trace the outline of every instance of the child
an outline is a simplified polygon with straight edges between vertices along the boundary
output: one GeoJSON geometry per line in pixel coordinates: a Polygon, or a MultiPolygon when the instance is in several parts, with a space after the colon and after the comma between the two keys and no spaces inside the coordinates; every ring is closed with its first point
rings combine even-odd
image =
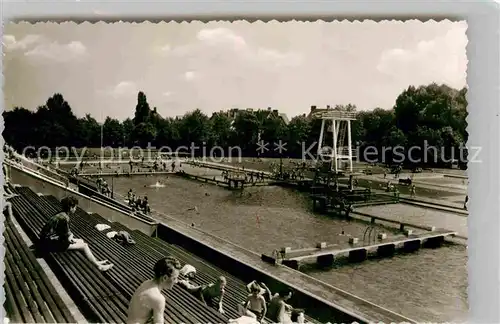
{"type": "Polygon", "coordinates": [[[257,320],[259,322],[264,318],[267,311],[266,301],[261,293],[261,288],[257,283],[253,283],[251,287],[251,294],[247,298],[245,305],[245,309],[255,315],[257,320]]]}

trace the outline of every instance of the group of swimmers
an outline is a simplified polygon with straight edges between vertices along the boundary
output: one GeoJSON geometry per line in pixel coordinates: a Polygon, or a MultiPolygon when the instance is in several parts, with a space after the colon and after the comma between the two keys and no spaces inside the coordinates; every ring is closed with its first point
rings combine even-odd
{"type": "Polygon", "coordinates": [[[138,210],[143,212],[143,213],[148,214],[152,211],[151,210],[148,200],[148,196],[144,196],[142,200],[141,198],[136,196],[135,193],[133,193],[132,189],[130,189],[127,194],[128,202],[129,207],[130,207],[134,210],[138,210]]]}
{"type": "Polygon", "coordinates": [[[111,190],[106,180],[105,180],[101,177],[99,177],[96,181],[97,190],[104,195],[109,196],[111,196],[111,190]]]}
{"type": "Polygon", "coordinates": [[[239,178],[244,178],[244,181],[252,183],[257,182],[263,182],[265,178],[265,176],[264,172],[255,172],[249,171],[251,172],[246,172],[243,174],[230,172],[226,170],[223,170],[221,174],[223,178],[224,181],[228,181],[230,179],[234,177],[239,178]]]}

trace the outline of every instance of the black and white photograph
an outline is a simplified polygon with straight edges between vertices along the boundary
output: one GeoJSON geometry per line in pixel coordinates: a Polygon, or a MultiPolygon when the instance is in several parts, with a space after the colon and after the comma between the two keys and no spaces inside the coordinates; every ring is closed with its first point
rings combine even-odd
{"type": "Polygon", "coordinates": [[[4,323],[234,323],[372,323],[467,322],[469,312],[467,254],[469,204],[467,167],[478,161],[482,149],[468,145],[467,21],[416,20],[382,21],[249,22],[245,21],[108,23],[5,23],[3,31],[4,121],[3,142],[5,283],[4,323]]]}

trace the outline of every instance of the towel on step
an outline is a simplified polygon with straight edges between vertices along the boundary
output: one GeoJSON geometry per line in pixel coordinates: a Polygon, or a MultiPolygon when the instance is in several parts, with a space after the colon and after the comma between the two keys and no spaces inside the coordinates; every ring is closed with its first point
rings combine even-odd
{"type": "Polygon", "coordinates": [[[134,241],[129,233],[125,231],[120,231],[112,238],[116,241],[122,245],[131,245],[135,244],[135,241],[134,241]]]}
{"type": "Polygon", "coordinates": [[[98,230],[101,231],[103,231],[107,229],[112,228],[109,225],[105,224],[98,224],[94,227],[98,230]]]}
{"type": "Polygon", "coordinates": [[[107,233],[106,232],[106,236],[109,238],[114,238],[112,237],[116,236],[117,232],[115,231],[111,231],[107,233]]]}
{"type": "Polygon", "coordinates": [[[234,319],[229,319],[229,323],[232,324],[258,324],[259,322],[255,319],[251,317],[247,316],[241,316],[240,318],[234,319]]]}

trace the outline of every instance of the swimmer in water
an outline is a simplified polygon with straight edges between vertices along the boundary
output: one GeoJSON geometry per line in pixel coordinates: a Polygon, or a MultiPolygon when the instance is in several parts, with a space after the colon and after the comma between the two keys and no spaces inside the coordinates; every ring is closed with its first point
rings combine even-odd
{"type": "Polygon", "coordinates": [[[177,282],[181,266],[178,260],[172,257],[167,257],[158,261],[154,267],[154,278],[141,284],[134,293],[130,302],[126,324],[134,324],[138,323],[143,324],[150,322],[157,324],[164,324],[165,297],[161,293],[162,289],[171,289],[177,282]]]}

